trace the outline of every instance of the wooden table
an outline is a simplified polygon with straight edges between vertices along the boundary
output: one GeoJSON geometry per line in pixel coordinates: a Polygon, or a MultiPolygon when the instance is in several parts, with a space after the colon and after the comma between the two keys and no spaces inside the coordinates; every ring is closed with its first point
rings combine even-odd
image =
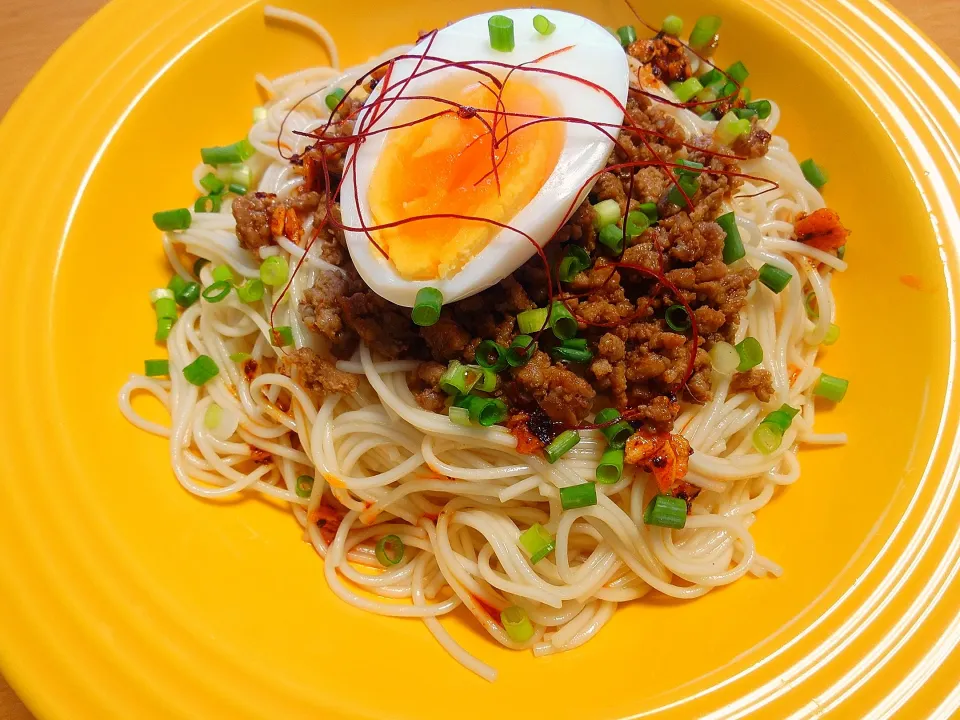
{"type": "MultiPolygon", "coordinates": [[[[0,79],[0,115],[4,114],[24,86],[52,52],[86,19],[105,3],[101,0],[0,0],[0,65],[3,69],[0,79]]],[[[943,48],[954,61],[960,64],[960,0],[890,0],[943,48]]],[[[0,720],[29,720],[33,717],[0,676],[0,720]]]]}

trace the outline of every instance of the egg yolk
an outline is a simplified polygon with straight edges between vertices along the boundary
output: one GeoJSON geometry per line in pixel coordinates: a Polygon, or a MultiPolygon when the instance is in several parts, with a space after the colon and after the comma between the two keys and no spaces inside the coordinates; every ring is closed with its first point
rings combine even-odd
{"type": "MultiPolygon", "coordinates": [[[[489,128],[494,122],[494,113],[485,111],[472,115],[453,108],[451,113],[389,132],[372,175],[367,197],[374,224],[381,225],[408,218],[442,213],[491,219],[506,224],[533,199],[553,172],[563,145],[566,130],[562,122],[541,122],[518,130],[491,151],[493,143],[489,128]],[[496,160],[499,186],[491,168],[496,160]]],[[[425,218],[373,233],[402,278],[413,280],[443,279],[459,270],[480,251],[501,228],[491,223],[457,218],[425,218]]],[[[501,111],[553,118],[559,115],[555,100],[532,84],[514,75],[503,86],[501,111]]],[[[452,78],[417,95],[444,98],[467,108],[492,110],[498,106],[491,83],[474,82],[475,75],[469,75],[467,83],[452,78]]],[[[399,125],[452,108],[428,99],[404,101],[406,107],[390,125],[399,125]]],[[[499,138],[531,119],[499,115],[495,136],[499,138]]]]}

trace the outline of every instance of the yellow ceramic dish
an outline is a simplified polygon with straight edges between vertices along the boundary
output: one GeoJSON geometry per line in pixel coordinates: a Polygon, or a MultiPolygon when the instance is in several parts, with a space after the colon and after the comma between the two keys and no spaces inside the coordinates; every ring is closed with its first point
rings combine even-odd
{"type": "MultiPolygon", "coordinates": [[[[560,718],[813,716],[830,709],[848,717],[950,713],[960,704],[960,616],[957,397],[953,396],[956,329],[960,113],[957,71],[896,13],[878,2],[835,0],[726,0],[708,5],[724,18],[723,52],[739,56],[753,71],[753,90],[779,100],[785,112],[781,129],[799,157],[814,156],[830,167],[827,199],[855,231],[848,256],[852,269],[835,283],[843,335],[822,363],[829,372],[853,379],[846,402],[819,418],[824,430],[846,429],[850,446],[802,454],[803,479],[777,496],[754,528],[761,551],[787,568],[780,580],[744,580],[693,603],[649,600],[622,610],[594,641],[574,652],[542,659],[497,648],[461,617],[447,622],[460,643],[501,670],[500,681],[488,685],[449,659],[420,623],[366,615],[335,600],[323,582],[320,562],[284,509],[260,500],[206,503],[184,493],[169,473],[165,442],[129,427],[115,407],[115,393],[128,373],[156,353],[145,291],[167,277],[151,213],[191,197],[189,177],[200,146],[230,141],[244,132],[257,99],[253,73],[278,74],[325,60],[308,37],[263,22],[261,5],[243,0],[115,0],[73,37],[42,70],[0,126],[2,212],[0,238],[4,319],[0,510],[0,667],[40,717],[339,718],[560,718]]],[[[299,0],[288,5],[322,19],[338,40],[347,64],[456,17],[496,6],[489,2],[395,2],[361,6],[299,0]]],[[[613,26],[631,20],[620,1],[558,3],[613,26]]],[[[648,19],[676,12],[690,19],[709,6],[692,0],[643,3],[648,19]]]]}

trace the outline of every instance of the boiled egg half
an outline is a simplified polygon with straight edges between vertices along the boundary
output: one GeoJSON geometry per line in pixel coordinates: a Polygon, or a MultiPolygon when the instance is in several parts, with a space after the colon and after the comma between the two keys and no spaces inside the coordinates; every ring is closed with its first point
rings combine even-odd
{"type": "Polygon", "coordinates": [[[480,292],[512,273],[546,243],[592,187],[594,176],[606,163],[623,116],[629,82],[628,58],[611,32],[583,17],[554,10],[514,9],[468,17],[428,36],[399,60],[367,100],[355,123],[365,138],[351,148],[341,193],[342,219],[346,226],[379,230],[346,232],[347,246],[357,270],[370,288],[394,304],[411,307],[421,287],[438,288],[446,304],[480,292]],[[515,48],[509,51],[493,50],[487,20],[496,13],[513,20],[515,48]],[[541,13],[556,27],[548,36],[538,33],[532,20],[541,13]],[[605,125],[605,132],[576,119],[605,125]],[[543,70],[565,73],[579,79],[566,78],[543,70]]]}

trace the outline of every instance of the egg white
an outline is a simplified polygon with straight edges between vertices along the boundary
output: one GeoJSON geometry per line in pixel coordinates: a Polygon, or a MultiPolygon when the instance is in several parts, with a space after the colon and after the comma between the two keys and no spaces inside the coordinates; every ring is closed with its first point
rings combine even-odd
{"type": "MultiPolygon", "coordinates": [[[[570,49],[542,62],[537,66],[565,72],[601,86],[625,105],[629,84],[628,60],[617,39],[603,27],[581,16],[555,10],[515,9],[472,16],[438,31],[428,54],[451,61],[493,61],[519,65],[570,45],[570,49]],[[516,49],[503,53],[491,49],[487,21],[495,13],[514,19],[516,49]],[[533,28],[533,17],[544,13],[556,26],[556,31],[544,37],[533,28]]],[[[363,232],[346,232],[347,248],[360,275],[372,290],[395,304],[412,308],[418,290],[427,286],[439,289],[446,304],[482,291],[512,273],[536,252],[528,239],[507,229],[499,231],[461,270],[443,279],[412,281],[400,277],[391,262],[382,257],[363,232]]],[[[555,168],[539,192],[507,224],[528,234],[542,247],[551,239],[570,207],[579,204],[588,193],[592,183],[581,192],[581,186],[606,163],[614,143],[597,129],[577,123],[564,123],[564,142],[555,168]]],[[[577,81],[527,71],[522,78],[553,98],[559,115],[603,123],[621,124],[622,110],[607,96],[577,81]]],[[[370,136],[349,151],[348,160],[356,152],[356,162],[345,178],[341,193],[341,208],[344,225],[359,227],[361,211],[366,226],[374,224],[366,198],[370,180],[389,132],[370,136]]],[[[445,68],[411,81],[402,96],[428,94],[429,88],[460,69],[445,68]]],[[[419,60],[397,60],[391,74],[390,85],[412,76],[419,60]]],[[[402,99],[373,124],[373,129],[389,127],[406,104],[402,99]]],[[[409,51],[409,55],[424,54],[426,39],[409,51]]],[[[423,61],[420,70],[441,65],[437,62],[423,61]]],[[[365,110],[358,115],[358,128],[364,122],[365,110]]],[[[376,89],[366,103],[381,96],[376,89]]],[[[484,68],[502,75],[503,70],[484,68]]],[[[616,128],[607,131],[616,137],[616,128]]]]}

